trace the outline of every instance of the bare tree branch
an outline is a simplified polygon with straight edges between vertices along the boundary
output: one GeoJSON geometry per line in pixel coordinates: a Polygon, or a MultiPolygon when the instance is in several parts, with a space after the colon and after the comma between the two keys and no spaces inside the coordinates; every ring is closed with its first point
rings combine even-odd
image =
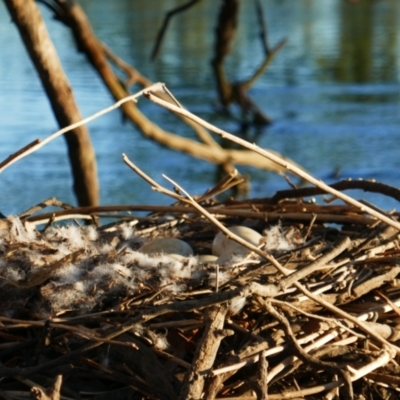
{"type": "Polygon", "coordinates": [[[265,56],[269,56],[268,55],[270,51],[270,48],[267,35],[267,28],[264,16],[263,8],[262,5],[261,0],[255,0],[255,3],[256,13],[258,17],[258,20],[260,28],[260,38],[264,51],[265,56]]]}
{"type": "Polygon", "coordinates": [[[170,21],[174,15],[175,15],[188,9],[201,0],[190,0],[189,2],[175,8],[167,12],[164,19],[163,23],[157,35],[156,41],[153,49],[151,55],[151,60],[154,61],[158,55],[163,40],[170,21]]]}

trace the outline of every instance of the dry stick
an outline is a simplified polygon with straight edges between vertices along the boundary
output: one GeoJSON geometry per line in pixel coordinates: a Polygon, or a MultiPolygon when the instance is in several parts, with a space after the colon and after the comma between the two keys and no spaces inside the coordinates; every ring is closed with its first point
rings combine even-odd
{"type": "Polygon", "coordinates": [[[392,301],[387,296],[382,293],[377,289],[376,288],[375,293],[387,303],[400,318],[400,308],[392,301]]]}
{"type": "Polygon", "coordinates": [[[281,281],[280,286],[284,289],[291,286],[294,282],[298,281],[326,264],[335,258],[349,247],[351,243],[350,237],[346,237],[340,241],[338,245],[334,247],[334,249],[324,255],[304,268],[296,271],[285,278],[281,281]]]}
{"type": "Polygon", "coordinates": [[[238,170],[234,169],[227,174],[229,175],[224,176],[214,187],[208,190],[202,195],[196,197],[197,202],[201,203],[218,195],[243,182],[245,179],[238,175],[238,170]]]}
{"type": "Polygon", "coordinates": [[[395,390],[399,391],[400,385],[400,377],[396,376],[388,375],[384,373],[378,373],[372,372],[367,375],[367,378],[375,382],[376,383],[381,383],[390,385],[394,385],[392,386],[398,389],[395,390]]]}
{"type": "Polygon", "coordinates": [[[352,373],[352,378],[351,376],[352,381],[353,381],[357,380],[371,372],[377,369],[386,365],[390,360],[390,355],[385,351],[381,351],[378,357],[368,364],[359,369],[352,368],[351,366],[347,366],[348,370],[352,373]]]}
{"type": "Polygon", "coordinates": [[[122,71],[126,74],[127,78],[124,84],[128,87],[133,84],[136,83],[140,84],[143,88],[152,86],[152,82],[144,76],[138,72],[135,68],[130,65],[113,53],[105,43],[101,42],[102,50],[103,48],[104,53],[109,60],[122,71]]]}
{"type": "MultiPolygon", "coordinates": [[[[119,107],[123,104],[129,101],[135,101],[144,93],[144,89],[135,94],[124,98],[120,100],[112,105],[80,121],[61,129],[56,132],[52,134],[42,141],[38,139],[27,145],[21,149],[11,155],[5,160],[0,164],[0,173],[1,173],[12,164],[30,154],[36,151],[51,141],[60,136],[101,116],[119,107]]],[[[162,86],[158,83],[157,83],[146,89],[147,90],[163,91],[162,86]]]]}
{"type": "MultiPolygon", "coordinates": [[[[344,190],[359,189],[364,191],[376,193],[391,197],[399,201],[400,201],[400,189],[378,182],[368,181],[363,181],[343,180],[332,184],[330,186],[337,190],[343,191],[344,190]]],[[[282,199],[291,198],[307,197],[324,194],[323,193],[320,188],[314,187],[307,187],[303,188],[293,189],[277,191],[272,200],[277,203],[282,199]]]]}
{"type": "MultiPolygon", "coordinates": [[[[343,333],[343,330],[335,328],[334,329],[324,330],[319,330],[314,337],[314,339],[307,344],[303,349],[303,353],[317,352],[325,349],[330,346],[325,346],[343,333]]],[[[288,353],[291,354],[281,361],[272,368],[269,374],[268,381],[276,380],[276,377],[279,373],[279,379],[281,379],[288,375],[298,368],[298,362],[294,363],[295,359],[293,354],[290,352],[288,353]],[[286,368],[290,366],[291,367],[289,370],[286,368]]],[[[336,342],[330,345],[332,346],[336,346],[336,342]]],[[[296,341],[300,344],[300,340],[300,339],[296,341]]],[[[267,301],[270,304],[269,298],[267,301]]]]}
{"type": "MultiPolygon", "coordinates": [[[[77,336],[92,341],[96,341],[102,343],[114,344],[131,348],[138,349],[136,345],[132,342],[123,341],[123,342],[109,339],[105,339],[100,336],[96,331],[86,328],[82,326],[73,326],[45,321],[28,321],[16,319],[5,317],[0,316],[0,321],[5,322],[11,322],[18,325],[19,328],[23,327],[27,328],[33,326],[43,327],[48,324],[48,326],[54,329],[63,329],[67,331],[71,332],[77,336]]],[[[14,326],[6,325],[5,326],[8,330],[14,326]]]]}
{"type": "Polygon", "coordinates": [[[221,340],[226,336],[233,333],[233,331],[228,331],[223,334],[223,328],[226,314],[228,309],[227,304],[222,304],[209,307],[204,311],[205,315],[205,327],[203,335],[198,345],[193,359],[191,369],[187,372],[179,398],[179,400],[201,399],[205,381],[214,363],[221,340]]]}
{"type": "Polygon", "coordinates": [[[30,216],[35,213],[42,210],[44,208],[53,206],[55,207],[59,207],[66,210],[70,210],[74,207],[70,205],[62,202],[58,200],[54,197],[47,199],[23,212],[18,215],[18,217],[22,219],[23,218],[30,216]]]}
{"type": "MultiPolygon", "coordinates": [[[[125,214],[121,215],[113,214],[116,212],[146,211],[176,214],[199,213],[199,211],[192,207],[187,207],[174,205],[170,206],[138,205],[118,205],[114,206],[78,207],[67,210],[63,210],[45,213],[35,216],[26,217],[27,220],[35,225],[39,225],[45,223],[52,218],[56,221],[67,219],[90,219],[93,214],[103,217],[121,218],[126,217],[132,217],[125,214]],[[109,215],[100,215],[101,212],[108,213],[113,213],[109,215]]],[[[291,213],[285,212],[266,212],[239,210],[217,206],[215,207],[207,207],[208,212],[221,216],[230,216],[247,218],[252,219],[260,219],[267,218],[269,222],[279,220],[302,221],[309,221],[313,218],[313,214],[300,212],[291,213]]],[[[318,222],[329,222],[343,224],[351,224],[370,225],[373,221],[371,218],[362,216],[346,216],[331,214],[322,214],[318,216],[318,222]]]]}
{"type": "Polygon", "coordinates": [[[313,216],[312,220],[311,220],[306,232],[306,235],[305,233],[304,237],[305,242],[311,233],[312,229],[312,228],[317,218],[317,214],[313,214],[313,216]]]}
{"type": "Polygon", "coordinates": [[[132,170],[144,180],[151,185],[151,186],[154,190],[159,191],[162,189],[164,193],[168,195],[168,196],[180,201],[183,197],[171,191],[163,188],[155,181],[142,171],[134,164],[130,161],[128,157],[123,153],[122,156],[124,163],[129,166],[132,170]]]}
{"type": "MultiPolygon", "coordinates": [[[[107,58],[108,58],[129,77],[125,83],[126,87],[135,82],[136,82],[144,88],[152,87],[153,82],[148,79],[133,67],[121,59],[113,53],[111,51],[104,43],[100,43],[107,58]]],[[[183,121],[191,127],[192,127],[201,141],[206,144],[212,147],[219,148],[221,147],[209,133],[199,125],[188,119],[184,117],[180,116],[183,121]]],[[[178,107],[184,108],[169,91],[166,93],[159,93],[162,99],[166,100],[171,99],[178,107]]]]}
{"type": "Polygon", "coordinates": [[[353,399],[353,390],[350,377],[348,372],[342,370],[336,363],[319,360],[311,356],[303,350],[303,349],[298,343],[293,333],[289,322],[286,317],[282,314],[278,313],[276,309],[273,307],[269,301],[264,302],[259,300],[259,303],[265,308],[267,312],[280,322],[286,334],[286,336],[291,345],[295,350],[296,354],[295,355],[305,363],[311,364],[315,366],[319,369],[324,369],[328,370],[337,374],[342,378],[344,385],[345,390],[343,394],[346,399],[353,399]]]}
{"type": "MultiPolygon", "coordinates": [[[[222,149],[222,146],[215,140],[211,134],[204,129],[198,124],[187,118],[181,116],[185,123],[192,127],[196,133],[199,139],[205,144],[209,145],[212,150],[212,148],[217,149],[222,149]]],[[[184,108],[164,84],[164,90],[166,93],[168,98],[177,106],[183,109],[184,108]]],[[[161,91],[159,94],[161,98],[165,100],[165,93],[161,91]]]]}
{"type": "Polygon", "coordinates": [[[268,400],[267,386],[268,370],[268,363],[266,359],[265,350],[262,350],[259,355],[258,368],[257,374],[255,382],[251,386],[257,394],[257,400],[268,400]]]}
{"type": "Polygon", "coordinates": [[[40,139],[36,139],[22,148],[16,152],[12,154],[3,161],[0,164],[0,170],[6,165],[13,162],[13,159],[19,156],[32,148],[36,146],[40,143],[40,139]]]}
{"type": "MultiPolygon", "coordinates": [[[[272,255],[261,250],[240,237],[234,234],[221,224],[219,221],[200,205],[194,201],[192,197],[182,188],[176,183],[164,175],[162,176],[176,186],[179,190],[187,196],[187,199],[183,198],[180,200],[183,202],[187,202],[196,208],[228,237],[251,250],[262,257],[270,261],[275,268],[284,275],[287,275],[284,268],[280,264],[272,255]]],[[[384,344],[393,352],[400,354],[400,348],[392,344],[365,324],[360,321],[356,318],[320,297],[315,295],[298,282],[293,282],[294,286],[309,298],[329,310],[344,318],[349,320],[380,343],[384,344]]]]}
{"type": "Polygon", "coordinates": [[[258,146],[250,143],[214,126],[186,110],[173,105],[160,99],[151,92],[151,88],[143,91],[143,95],[153,102],[191,119],[224,138],[228,139],[242,146],[255,152],[276,163],[284,168],[316,186],[328,193],[329,193],[358,208],[363,212],[369,213],[371,215],[393,227],[400,231],[400,223],[395,221],[352,198],[332,188],[323,182],[313,177],[309,174],[292,164],[286,161],[266,150],[262,149],[258,146]]]}
{"type": "Polygon", "coordinates": [[[155,354],[169,361],[171,361],[180,366],[186,369],[189,369],[191,366],[191,364],[173,355],[161,350],[159,350],[153,347],[152,350],[155,354]]]}
{"type": "Polygon", "coordinates": [[[100,337],[95,330],[90,329],[82,326],[67,325],[58,323],[55,323],[52,321],[49,322],[48,320],[44,321],[22,320],[8,317],[0,316],[0,323],[8,323],[13,325],[3,324],[8,330],[12,327],[24,328],[37,327],[43,327],[47,325],[53,329],[63,329],[68,331],[75,332],[87,338],[96,337],[94,336],[100,337]]]}
{"type": "Polygon", "coordinates": [[[372,290],[383,286],[385,282],[392,282],[400,272],[400,266],[389,268],[388,272],[379,275],[368,279],[373,271],[369,271],[365,278],[357,278],[357,287],[347,292],[343,293],[337,297],[337,302],[340,304],[345,304],[358,298],[366,294],[371,292],[372,290]]]}
{"type": "Polygon", "coordinates": [[[358,333],[341,323],[341,321],[333,318],[320,316],[318,315],[307,312],[298,307],[297,307],[290,303],[278,300],[271,298],[270,300],[272,304],[277,303],[283,308],[287,307],[291,308],[295,310],[300,314],[302,314],[312,319],[320,320],[326,322],[330,325],[336,325],[337,328],[346,331],[355,336],[359,339],[363,339],[366,337],[358,333]]]}
{"type": "Polygon", "coordinates": [[[396,346],[384,339],[381,335],[377,333],[367,325],[360,321],[360,320],[337,307],[320,297],[315,295],[304,287],[304,286],[297,282],[293,284],[305,295],[312,300],[321,305],[327,309],[348,320],[352,322],[366,333],[382,344],[389,347],[388,348],[391,352],[395,352],[400,355],[400,348],[396,346]]]}
{"type": "MultiPolygon", "coordinates": [[[[144,88],[152,87],[153,82],[148,79],[133,67],[121,59],[113,53],[111,51],[104,43],[100,43],[106,56],[128,76],[128,80],[125,82],[126,87],[135,82],[136,82],[144,88]]],[[[199,125],[190,120],[180,116],[184,122],[193,128],[199,138],[202,142],[211,146],[212,147],[220,148],[221,147],[210,134],[199,125]]],[[[167,100],[169,99],[174,102],[178,107],[184,108],[168,90],[167,93],[162,92],[159,93],[162,99],[167,100]]]]}

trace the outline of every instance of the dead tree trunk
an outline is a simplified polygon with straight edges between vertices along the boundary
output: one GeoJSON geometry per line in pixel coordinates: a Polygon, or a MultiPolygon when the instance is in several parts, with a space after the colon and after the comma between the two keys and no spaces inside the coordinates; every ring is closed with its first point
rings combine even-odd
{"type": "MultiPolygon", "coordinates": [[[[19,31],[23,41],[38,73],[51,104],[54,113],[60,127],[65,127],[82,119],[74,99],[71,87],[63,70],[57,54],[37,6],[33,0],[5,0],[6,5],[19,31]]],[[[83,206],[88,205],[97,205],[99,200],[96,161],[88,130],[83,126],[65,134],[74,181],[73,188],[79,204],[83,206]]]]}

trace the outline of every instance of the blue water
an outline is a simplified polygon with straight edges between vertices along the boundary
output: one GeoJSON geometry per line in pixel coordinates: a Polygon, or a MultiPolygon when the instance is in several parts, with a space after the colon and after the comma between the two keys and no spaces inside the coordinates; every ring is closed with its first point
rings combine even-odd
{"type": "MultiPolygon", "coordinates": [[[[283,1],[264,1],[271,46],[287,36],[288,43],[250,93],[261,109],[275,121],[264,129],[257,139],[260,146],[276,150],[300,164],[315,176],[330,182],[347,177],[373,179],[400,187],[398,138],[400,122],[400,2],[363,0],[360,5],[355,6],[341,0],[309,0],[283,1]]],[[[215,88],[210,66],[213,48],[213,31],[218,11],[215,1],[205,0],[172,22],[158,60],[151,64],[149,57],[156,33],[165,11],[180,3],[176,1],[148,2],[86,0],[81,1],[97,35],[119,55],[152,80],[164,82],[191,111],[222,128],[236,134],[242,134],[237,123],[217,111],[215,88]]],[[[162,147],[146,139],[131,125],[123,122],[118,110],[89,123],[89,128],[97,156],[102,204],[164,204],[172,201],[155,192],[122,163],[122,152],[155,179],[162,181],[161,174],[166,173],[193,194],[201,193],[215,183],[216,166],[162,147]]],[[[58,128],[38,79],[4,4],[0,1],[0,160],[36,138],[45,138],[58,128]]],[[[46,198],[54,196],[71,204],[75,202],[64,140],[59,138],[44,148],[13,165],[1,174],[0,211],[5,214],[18,213],[46,198]]],[[[111,104],[113,100],[82,54],[77,53],[69,30],[52,19],[49,10],[40,8],[71,84],[82,115],[86,117],[111,104]]],[[[233,52],[228,60],[227,70],[231,80],[245,79],[263,59],[252,1],[242,2],[242,13],[233,52]]],[[[279,175],[242,166],[239,171],[251,174],[252,189],[249,196],[272,196],[276,190],[288,188],[286,181],[279,175]]],[[[141,110],[166,130],[190,137],[194,134],[165,111],[143,99],[138,103],[141,110]]],[[[384,208],[400,208],[397,203],[378,195],[371,196],[356,192],[355,198],[366,198],[384,208]]]]}

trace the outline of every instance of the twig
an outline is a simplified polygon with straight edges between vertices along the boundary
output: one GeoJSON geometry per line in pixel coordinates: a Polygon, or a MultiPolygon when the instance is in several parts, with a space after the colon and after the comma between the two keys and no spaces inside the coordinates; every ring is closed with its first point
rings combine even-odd
{"type": "MultiPolygon", "coordinates": [[[[349,190],[360,189],[367,192],[383,194],[383,195],[388,196],[400,201],[400,191],[398,188],[378,182],[367,180],[344,180],[328,185],[332,188],[338,190],[349,190]]],[[[272,198],[273,202],[278,202],[283,199],[307,197],[324,194],[326,191],[318,187],[307,187],[293,190],[282,190],[277,192],[272,198]]]]}
{"type": "Polygon", "coordinates": [[[389,353],[386,351],[381,351],[379,357],[378,357],[370,363],[366,365],[359,369],[355,369],[350,366],[347,366],[348,370],[352,373],[352,375],[351,379],[354,381],[359,379],[364,376],[381,367],[387,364],[391,358],[389,353]]]}
{"type": "Polygon", "coordinates": [[[240,84],[242,86],[243,90],[248,91],[259,78],[265,71],[271,63],[279,51],[286,45],[287,41],[287,39],[283,39],[271,50],[270,50],[263,62],[258,69],[254,72],[252,76],[245,81],[240,84]]]}
{"type": "Polygon", "coordinates": [[[320,316],[315,314],[309,313],[299,308],[288,302],[285,302],[278,300],[272,298],[271,301],[273,303],[279,304],[281,308],[289,307],[304,315],[308,317],[327,322],[328,324],[332,324],[337,326],[337,327],[346,331],[350,333],[359,339],[364,338],[365,338],[365,336],[358,333],[346,326],[340,321],[336,319],[327,317],[320,316]]]}
{"type": "MultiPolygon", "coordinates": [[[[4,170],[17,161],[36,151],[51,141],[64,134],[76,128],[86,124],[91,121],[119,107],[123,104],[130,101],[135,101],[143,94],[144,90],[143,90],[135,94],[124,98],[118,101],[112,105],[80,121],[61,129],[47,137],[47,138],[41,141],[38,139],[14,153],[5,160],[0,164],[0,172],[1,174],[4,170]]],[[[158,84],[156,84],[151,87],[154,91],[161,86],[158,84]]]]}
{"type": "Polygon", "coordinates": [[[0,163],[0,172],[6,165],[11,164],[14,162],[13,160],[36,146],[40,143],[40,139],[36,139],[22,148],[16,152],[12,154],[0,163]]]}
{"type": "Polygon", "coordinates": [[[294,282],[298,281],[313,272],[317,270],[321,267],[326,265],[344,251],[350,247],[351,241],[348,237],[345,237],[329,252],[324,255],[313,262],[306,267],[299,270],[291,274],[287,277],[282,280],[280,284],[283,290],[284,289],[291,286],[294,282]]]}
{"type": "Polygon", "coordinates": [[[171,191],[167,190],[163,188],[135,165],[131,162],[125,154],[122,154],[123,162],[127,165],[137,174],[148,183],[149,183],[154,190],[158,191],[162,191],[169,196],[175,199],[180,200],[181,200],[181,196],[171,191]]]}
{"type": "Polygon", "coordinates": [[[397,306],[392,300],[377,289],[376,288],[375,292],[378,296],[382,298],[393,310],[398,316],[399,318],[400,316],[400,307],[397,306]]]}
{"type": "Polygon", "coordinates": [[[313,217],[309,224],[309,225],[306,232],[304,236],[304,241],[306,241],[310,235],[312,230],[312,228],[317,218],[317,214],[313,214],[313,217]]]}
{"type": "Polygon", "coordinates": [[[117,67],[124,71],[128,78],[125,82],[125,86],[129,86],[137,82],[144,88],[152,85],[152,82],[143,75],[139,73],[136,69],[114,54],[105,43],[101,43],[102,48],[107,58],[111,60],[117,67]]]}
{"type": "Polygon", "coordinates": [[[192,6],[196,3],[200,1],[201,0],[190,0],[190,1],[167,12],[163,23],[157,35],[156,41],[153,50],[152,49],[151,60],[153,61],[155,60],[158,54],[161,47],[162,41],[169,24],[171,18],[175,15],[179,13],[184,11],[192,6]]]}
{"type": "Polygon", "coordinates": [[[265,20],[264,15],[262,4],[260,0],[255,0],[255,4],[256,12],[258,18],[258,22],[260,27],[260,38],[264,51],[264,56],[268,56],[270,49],[268,41],[267,33],[267,29],[265,20]]]}
{"type": "Polygon", "coordinates": [[[19,214],[19,218],[24,218],[28,217],[37,212],[47,207],[51,207],[51,206],[63,208],[63,209],[68,210],[74,208],[70,205],[57,200],[57,199],[53,197],[43,201],[40,203],[19,214]]]}
{"type": "Polygon", "coordinates": [[[285,316],[282,314],[278,313],[276,309],[272,306],[270,302],[266,301],[267,302],[262,301],[261,303],[271,315],[281,323],[286,334],[286,337],[289,341],[296,352],[296,356],[300,358],[304,363],[310,363],[314,365],[318,368],[326,369],[335,373],[341,377],[345,386],[344,398],[349,400],[353,398],[353,390],[349,374],[344,371],[341,367],[336,364],[332,362],[328,362],[316,359],[305,352],[302,348],[298,343],[293,333],[289,323],[285,316]]]}

